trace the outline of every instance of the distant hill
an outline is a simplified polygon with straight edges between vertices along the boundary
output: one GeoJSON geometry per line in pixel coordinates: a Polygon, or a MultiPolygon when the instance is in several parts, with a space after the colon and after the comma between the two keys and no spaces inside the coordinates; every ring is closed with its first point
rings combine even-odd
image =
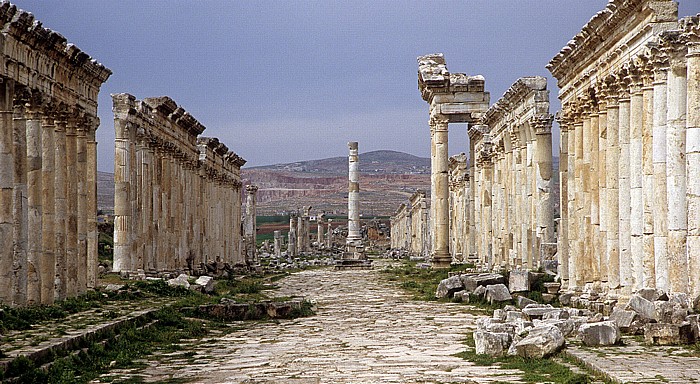
{"type": "MultiPolygon", "coordinates": [[[[430,174],[430,159],[416,156],[401,152],[388,150],[378,150],[360,154],[360,172],[368,174],[430,174]]],[[[255,170],[268,170],[298,172],[331,175],[346,175],[348,171],[348,160],[347,156],[339,156],[330,158],[289,163],[245,168],[244,171],[255,170]]]]}
{"type": "Polygon", "coordinates": [[[98,208],[99,210],[112,211],[114,207],[114,195],[115,191],[114,180],[114,174],[105,172],[97,171],[97,195],[98,208]]]}

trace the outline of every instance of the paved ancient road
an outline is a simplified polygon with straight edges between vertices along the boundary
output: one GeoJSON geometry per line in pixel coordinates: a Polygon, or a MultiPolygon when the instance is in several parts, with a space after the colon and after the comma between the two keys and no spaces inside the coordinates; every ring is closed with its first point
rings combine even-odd
{"type": "Polygon", "coordinates": [[[195,355],[150,361],[151,367],[141,372],[147,381],[168,378],[188,378],[197,383],[467,383],[471,382],[486,383],[496,381],[519,382],[517,372],[500,370],[490,367],[479,367],[453,355],[464,350],[465,334],[475,328],[475,316],[467,312],[467,307],[454,304],[415,302],[380,277],[380,272],[376,269],[371,271],[335,271],[326,269],[300,272],[278,282],[281,287],[275,294],[281,296],[302,296],[317,302],[317,316],[273,323],[238,324],[243,328],[217,338],[201,340],[192,346],[195,355]]]}

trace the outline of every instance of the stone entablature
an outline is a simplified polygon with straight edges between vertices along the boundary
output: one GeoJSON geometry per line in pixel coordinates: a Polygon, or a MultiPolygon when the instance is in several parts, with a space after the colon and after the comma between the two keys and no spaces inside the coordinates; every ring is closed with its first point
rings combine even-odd
{"type": "Polygon", "coordinates": [[[0,54],[3,64],[0,68],[0,303],[22,305],[46,304],[80,294],[96,284],[97,272],[96,182],[97,168],[95,132],[99,124],[97,116],[97,96],[100,88],[112,72],[95,61],[56,32],[46,29],[31,14],[3,1],[0,5],[0,22],[1,26],[0,54]]]}
{"type": "Polygon", "coordinates": [[[513,268],[534,269],[542,265],[545,258],[553,256],[551,246],[542,247],[544,243],[555,243],[553,204],[550,200],[552,185],[552,153],[551,130],[553,117],[549,112],[549,95],[546,79],[542,77],[525,77],[516,81],[496,103],[486,112],[477,125],[470,127],[470,138],[474,143],[474,151],[476,183],[476,220],[479,226],[475,247],[482,264],[498,268],[513,268]]]}
{"type": "Polygon", "coordinates": [[[562,110],[558,117],[561,125],[561,147],[562,212],[560,250],[563,282],[573,291],[590,286],[597,290],[626,294],[640,288],[658,288],[667,291],[700,295],[700,128],[700,55],[697,16],[677,21],[677,4],[672,1],[629,0],[612,2],[586,25],[583,30],[547,67],[559,81],[562,110]]]}
{"type": "Polygon", "coordinates": [[[246,262],[242,251],[240,167],[246,162],[215,138],[199,137],[205,127],[168,97],[149,98],[139,101],[130,94],[117,94],[113,96],[115,120],[115,230],[114,271],[133,271],[139,270],[159,272],[196,268],[200,263],[216,260],[233,264],[246,262]]]}

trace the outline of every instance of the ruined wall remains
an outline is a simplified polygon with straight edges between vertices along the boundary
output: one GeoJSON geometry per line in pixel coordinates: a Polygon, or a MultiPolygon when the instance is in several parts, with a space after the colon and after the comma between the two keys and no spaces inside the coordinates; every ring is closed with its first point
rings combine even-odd
{"type": "Polygon", "coordinates": [[[198,137],[206,128],[168,97],[149,98],[139,101],[129,94],[113,94],[115,123],[115,224],[114,271],[170,271],[197,267],[200,263],[216,260],[233,264],[245,262],[241,248],[241,190],[240,167],[246,162],[214,138],[198,137]]]}
{"type": "Polygon", "coordinates": [[[627,294],[640,288],[657,288],[673,292],[700,294],[700,42],[698,16],[677,21],[677,3],[669,0],[615,0],[593,18],[583,29],[550,63],[548,68],[559,83],[562,108],[559,118],[561,129],[561,210],[560,258],[562,279],[571,290],[589,289],[627,294]]]}
{"type": "Polygon", "coordinates": [[[535,269],[542,265],[545,259],[553,257],[553,247],[548,245],[555,242],[553,205],[551,201],[552,177],[552,146],[551,129],[553,117],[549,112],[549,95],[545,77],[525,77],[516,81],[476,124],[470,127],[470,140],[474,141],[475,189],[477,200],[475,211],[477,229],[475,249],[482,264],[499,268],[510,269],[514,268],[535,269]]]}
{"type": "Polygon", "coordinates": [[[111,74],[110,70],[95,61],[59,34],[43,27],[30,13],[20,10],[6,1],[0,4],[0,21],[1,27],[0,54],[3,64],[0,68],[0,303],[18,305],[49,304],[56,300],[80,294],[96,284],[97,270],[96,183],[97,169],[95,132],[99,124],[97,116],[97,98],[100,87],[111,74]]]}

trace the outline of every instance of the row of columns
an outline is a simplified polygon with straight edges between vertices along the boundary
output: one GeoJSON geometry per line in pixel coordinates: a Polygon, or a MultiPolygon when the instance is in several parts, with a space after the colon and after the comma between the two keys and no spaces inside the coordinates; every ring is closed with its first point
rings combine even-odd
{"type": "Polygon", "coordinates": [[[426,193],[419,190],[414,193],[406,204],[402,204],[391,218],[391,247],[397,249],[404,249],[414,256],[421,256],[425,257],[429,256],[430,250],[430,235],[429,210],[426,193]]]}
{"type": "Polygon", "coordinates": [[[218,261],[234,264],[244,262],[241,247],[241,197],[240,167],[246,162],[215,139],[198,137],[205,128],[168,98],[155,98],[138,101],[129,94],[113,95],[115,118],[115,224],[114,271],[135,271],[140,270],[156,272],[191,269],[203,262],[218,261]]]}
{"type": "Polygon", "coordinates": [[[562,130],[562,163],[566,159],[566,167],[562,168],[562,243],[567,242],[566,252],[562,253],[563,276],[572,289],[582,289],[586,283],[602,284],[601,289],[614,289],[626,293],[642,288],[654,288],[700,295],[700,42],[697,18],[682,24],[683,30],[665,32],[643,52],[602,76],[580,95],[564,105],[559,119],[562,130]]]}
{"type": "Polygon", "coordinates": [[[98,125],[98,119],[62,104],[53,104],[50,98],[40,92],[17,85],[10,79],[3,79],[0,86],[0,217],[0,302],[20,305],[47,304],[83,293],[96,285],[97,267],[97,222],[96,178],[97,168],[95,132],[98,125]]]}
{"type": "Polygon", "coordinates": [[[470,191],[469,184],[470,180],[468,170],[468,162],[465,153],[450,157],[449,161],[450,219],[450,250],[452,257],[452,262],[457,263],[462,263],[466,262],[470,254],[469,241],[470,237],[469,224],[470,191]]]}

